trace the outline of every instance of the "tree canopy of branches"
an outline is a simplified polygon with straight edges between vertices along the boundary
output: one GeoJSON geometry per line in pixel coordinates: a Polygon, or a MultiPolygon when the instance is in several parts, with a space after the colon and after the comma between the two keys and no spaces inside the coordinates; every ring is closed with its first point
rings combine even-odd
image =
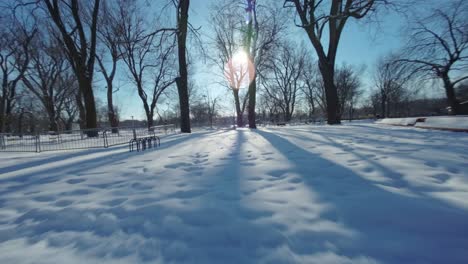
{"type": "MultiPolygon", "coordinates": [[[[17,87],[27,68],[30,60],[29,49],[31,42],[37,31],[35,25],[29,28],[24,25],[13,16],[9,14],[2,14],[0,22],[3,25],[0,30],[0,66],[1,80],[0,103],[0,132],[9,132],[11,129],[11,116],[17,96],[17,87]]],[[[7,12],[10,10],[1,10],[7,12]]]]}
{"type": "Polygon", "coordinates": [[[237,127],[244,127],[243,115],[248,97],[248,93],[242,93],[245,84],[249,85],[250,78],[249,74],[254,74],[249,72],[251,64],[246,60],[249,58],[233,58],[236,56],[242,56],[242,41],[241,29],[243,22],[239,17],[243,14],[239,13],[238,3],[230,0],[225,0],[217,3],[212,10],[211,23],[214,32],[213,49],[210,58],[221,72],[223,72],[222,77],[227,79],[227,85],[233,94],[237,118],[237,127]],[[239,61],[244,59],[245,62],[239,61]]]}
{"type": "Polygon", "coordinates": [[[175,67],[173,63],[175,60],[174,52],[175,42],[175,38],[163,30],[159,29],[152,30],[141,17],[137,6],[121,5],[120,12],[122,19],[122,28],[124,31],[122,35],[122,43],[119,47],[126,65],[130,73],[131,78],[136,87],[144,108],[147,119],[147,124],[148,128],[152,127],[157,102],[165,90],[175,82],[175,67]]]}
{"type": "Polygon", "coordinates": [[[238,1],[232,0],[219,1],[212,10],[211,20],[215,34],[213,47],[215,51],[212,59],[215,63],[223,72],[233,93],[237,116],[237,125],[242,127],[244,123],[242,119],[246,106],[248,110],[248,120],[250,128],[256,128],[255,111],[256,105],[257,83],[257,78],[265,67],[267,61],[274,51],[280,37],[280,33],[284,28],[284,23],[280,10],[273,5],[256,5],[256,1],[247,1],[247,8],[238,1]],[[248,89],[245,95],[239,90],[247,79],[248,89]],[[242,58],[243,63],[236,63],[239,65],[232,65],[232,61],[240,61],[245,53],[247,58],[242,58]],[[244,20],[245,14],[245,10],[247,10],[247,20],[244,20]]]}
{"type": "Polygon", "coordinates": [[[409,73],[408,67],[401,63],[395,62],[395,55],[391,55],[387,57],[383,57],[378,61],[374,78],[374,82],[377,89],[377,93],[375,96],[375,104],[379,104],[382,118],[390,117],[392,112],[392,105],[394,110],[402,100],[406,93],[406,85],[411,77],[409,73]]]}
{"type": "MultiPolygon", "coordinates": [[[[102,6],[102,11],[100,23],[98,25],[98,39],[100,42],[100,51],[96,55],[97,63],[98,61],[99,70],[105,80],[107,88],[106,97],[107,95],[107,109],[108,119],[111,127],[118,127],[119,122],[113,101],[113,95],[116,91],[114,88],[114,81],[116,74],[118,61],[122,58],[122,54],[119,48],[123,39],[123,34],[125,31],[121,24],[122,18],[120,15],[119,9],[123,4],[123,2],[114,2],[114,5],[109,4],[108,2],[104,2],[102,6]],[[105,58],[110,59],[110,62],[106,61],[105,58]]],[[[118,131],[114,129],[112,130],[114,133],[118,131]]]]}
{"type": "Polygon", "coordinates": [[[381,4],[388,4],[388,0],[288,0],[284,0],[284,6],[294,8],[299,19],[296,25],[304,29],[317,54],[318,58],[319,69],[324,83],[327,105],[326,103],[328,124],[339,124],[341,119],[340,112],[340,105],[337,87],[335,81],[335,71],[336,57],[341,36],[347,22],[351,19],[361,19],[377,9],[381,4]]]}
{"type": "Polygon", "coordinates": [[[339,102],[339,111],[340,117],[347,112],[350,120],[353,118],[354,108],[356,104],[358,99],[362,93],[361,89],[360,70],[344,63],[341,67],[337,68],[335,76],[335,80],[338,92],[339,102]]]}
{"type": "Polygon", "coordinates": [[[318,110],[325,111],[326,108],[324,103],[325,101],[323,90],[324,90],[322,81],[317,67],[315,63],[308,57],[304,57],[304,67],[302,70],[302,83],[301,90],[306,100],[309,107],[309,118],[315,121],[318,113],[317,109],[318,110]]]}
{"type": "Polygon", "coordinates": [[[432,10],[431,14],[424,18],[418,18],[412,22],[408,41],[402,55],[403,58],[397,61],[409,64],[413,67],[412,71],[417,74],[441,80],[445,91],[448,103],[450,105],[452,114],[460,114],[461,110],[460,105],[455,92],[455,86],[468,78],[467,72],[468,66],[468,2],[463,0],[457,0],[447,3],[443,3],[443,7],[432,10]]]}
{"type": "Polygon", "coordinates": [[[269,97],[282,111],[284,117],[284,121],[289,122],[291,119],[295,109],[298,93],[300,90],[303,71],[305,60],[304,62],[304,57],[299,49],[295,48],[289,43],[283,43],[278,50],[276,55],[270,58],[269,66],[269,70],[263,79],[263,87],[269,97]]]}
{"type": "Polygon", "coordinates": [[[244,43],[245,49],[252,63],[254,64],[256,73],[253,78],[249,86],[248,93],[248,112],[249,128],[256,129],[256,115],[255,110],[256,106],[257,78],[261,73],[265,63],[268,58],[274,51],[274,47],[280,39],[281,32],[285,29],[284,24],[284,17],[280,10],[276,8],[275,1],[269,2],[273,5],[257,5],[255,0],[247,0],[247,25],[244,43]]]}
{"type": "MultiPolygon", "coordinates": [[[[99,18],[100,0],[87,1],[71,0],[66,1],[52,0],[44,0],[39,3],[44,5],[51,18],[56,30],[56,37],[61,43],[66,52],[70,64],[77,78],[81,94],[84,100],[86,124],[86,128],[91,129],[97,127],[97,117],[93,86],[94,67],[96,56],[97,34],[97,27],[99,18]]],[[[97,132],[88,132],[88,136],[97,136],[97,132]]]]}
{"type": "Polygon", "coordinates": [[[23,76],[22,81],[27,89],[38,98],[48,116],[49,124],[49,131],[58,131],[58,122],[64,101],[69,94],[69,90],[73,88],[67,81],[64,74],[69,66],[66,62],[65,56],[62,51],[58,46],[56,41],[51,40],[51,43],[46,43],[45,38],[35,38],[33,44],[30,49],[30,55],[31,61],[30,65],[23,76]]]}

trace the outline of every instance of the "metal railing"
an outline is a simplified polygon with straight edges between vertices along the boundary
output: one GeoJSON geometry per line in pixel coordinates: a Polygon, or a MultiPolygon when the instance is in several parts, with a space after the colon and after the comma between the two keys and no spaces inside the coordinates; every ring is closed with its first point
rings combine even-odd
{"type": "Polygon", "coordinates": [[[129,127],[107,128],[88,129],[52,132],[44,132],[36,134],[16,134],[6,133],[0,134],[0,152],[38,152],[64,150],[98,148],[106,148],[117,145],[128,144],[130,140],[149,136],[153,136],[171,133],[175,133],[175,125],[166,125],[147,129],[149,128],[135,128],[129,127]]]}
{"type": "Polygon", "coordinates": [[[156,132],[163,134],[174,133],[176,128],[175,124],[169,124],[167,125],[162,125],[150,127],[150,130],[156,132]]]}

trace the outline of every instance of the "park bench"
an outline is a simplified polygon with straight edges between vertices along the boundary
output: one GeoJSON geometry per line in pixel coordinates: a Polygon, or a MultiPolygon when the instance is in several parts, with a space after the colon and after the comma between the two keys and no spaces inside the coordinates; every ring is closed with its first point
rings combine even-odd
{"type": "Polygon", "coordinates": [[[130,152],[134,151],[136,146],[136,148],[137,152],[146,150],[146,149],[160,146],[160,139],[158,136],[152,135],[150,136],[144,136],[132,139],[129,142],[129,150],[130,152]]]}

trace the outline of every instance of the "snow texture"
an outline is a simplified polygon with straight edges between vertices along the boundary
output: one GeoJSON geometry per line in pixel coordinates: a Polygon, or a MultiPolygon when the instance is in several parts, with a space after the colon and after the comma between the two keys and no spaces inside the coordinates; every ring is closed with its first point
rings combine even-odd
{"type": "Polygon", "coordinates": [[[468,130],[468,116],[442,116],[440,117],[429,117],[425,119],[425,122],[420,122],[416,123],[415,127],[430,128],[434,128],[453,129],[457,129],[468,130]]]}
{"type": "Polygon", "coordinates": [[[419,118],[414,117],[412,118],[385,118],[377,121],[376,123],[383,124],[391,125],[410,126],[414,126],[416,123],[418,119],[419,118]]]}
{"type": "Polygon", "coordinates": [[[202,131],[187,135],[173,135],[163,138],[161,148],[138,153],[129,153],[126,146],[85,151],[36,153],[0,153],[0,263],[468,263],[468,134],[359,123],[340,126],[295,126],[257,130],[228,130],[202,131]]]}
{"type": "Polygon", "coordinates": [[[375,123],[380,124],[393,125],[406,126],[413,126],[423,128],[443,129],[448,130],[468,130],[468,116],[432,116],[430,117],[424,117],[402,118],[387,118],[379,120],[375,123]]]}

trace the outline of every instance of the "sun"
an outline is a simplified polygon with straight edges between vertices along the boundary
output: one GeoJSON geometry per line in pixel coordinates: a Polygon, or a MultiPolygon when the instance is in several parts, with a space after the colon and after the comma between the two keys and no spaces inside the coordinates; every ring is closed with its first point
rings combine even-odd
{"type": "Polygon", "coordinates": [[[237,52],[232,56],[232,60],[234,64],[239,65],[248,65],[249,61],[249,57],[247,53],[243,50],[241,50],[237,52]]]}
{"type": "Polygon", "coordinates": [[[244,88],[248,87],[253,80],[255,75],[255,68],[247,53],[243,50],[240,50],[235,53],[232,56],[225,65],[224,69],[224,73],[225,77],[228,82],[231,89],[237,89],[244,88]]]}

